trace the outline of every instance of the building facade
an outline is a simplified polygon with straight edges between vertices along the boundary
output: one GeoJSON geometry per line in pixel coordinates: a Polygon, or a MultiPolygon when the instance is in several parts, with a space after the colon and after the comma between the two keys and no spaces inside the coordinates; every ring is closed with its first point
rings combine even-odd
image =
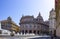
{"type": "Polygon", "coordinates": [[[37,17],[37,18],[32,17],[34,16],[22,16],[22,17],[19,24],[20,24],[20,32],[24,34],[25,32],[25,34],[28,33],[32,33],[40,35],[41,34],[42,34],[46,33],[44,34],[48,33],[49,29],[49,26],[46,24],[45,23],[43,20],[43,19],[40,13],[39,14],[37,17]]]}
{"type": "Polygon", "coordinates": [[[8,16],[7,20],[2,20],[1,23],[1,28],[7,30],[11,31],[12,33],[13,31],[17,33],[18,32],[19,32],[20,27],[17,26],[19,25],[15,25],[17,24],[13,22],[10,16],[9,18],[8,16]]]}
{"type": "Polygon", "coordinates": [[[54,30],[56,29],[56,13],[54,9],[53,8],[50,12],[49,19],[49,28],[50,34],[54,34],[54,30]]]}
{"type": "Polygon", "coordinates": [[[60,0],[55,0],[55,5],[56,17],[56,36],[59,36],[60,38],[60,0]]]}
{"type": "Polygon", "coordinates": [[[1,20],[0,23],[0,35],[3,35],[1,34],[6,35],[10,35],[11,32],[8,30],[2,29],[1,26],[1,20]]]}

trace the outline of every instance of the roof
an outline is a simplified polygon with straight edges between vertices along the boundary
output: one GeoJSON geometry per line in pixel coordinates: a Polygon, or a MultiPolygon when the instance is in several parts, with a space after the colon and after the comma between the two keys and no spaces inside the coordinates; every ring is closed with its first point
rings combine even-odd
{"type": "MultiPolygon", "coordinates": [[[[17,26],[18,26],[14,21],[10,21],[11,23],[17,26]]],[[[8,22],[9,22],[9,20],[3,20],[0,22],[5,22],[3,23],[8,22]]]]}
{"type": "Polygon", "coordinates": [[[51,9],[50,13],[54,11],[55,13],[55,11],[52,7],[52,11],[51,9]]]}
{"type": "Polygon", "coordinates": [[[21,20],[22,19],[27,18],[35,18],[32,16],[22,16],[21,20]]]}

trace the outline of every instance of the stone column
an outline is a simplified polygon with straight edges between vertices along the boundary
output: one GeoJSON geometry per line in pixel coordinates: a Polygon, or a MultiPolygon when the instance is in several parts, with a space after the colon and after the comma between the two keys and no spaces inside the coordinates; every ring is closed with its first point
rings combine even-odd
{"type": "Polygon", "coordinates": [[[28,32],[29,34],[29,29],[28,32]]]}
{"type": "Polygon", "coordinates": [[[33,29],[32,32],[33,34],[33,29]]]}
{"type": "Polygon", "coordinates": [[[37,34],[37,29],[36,31],[36,36],[37,34]]]}
{"type": "Polygon", "coordinates": [[[39,34],[40,36],[41,32],[39,29],[39,34]]]}
{"type": "Polygon", "coordinates": [[[24,31],[24,36],[25,34],[25,29],[24,31]]]}

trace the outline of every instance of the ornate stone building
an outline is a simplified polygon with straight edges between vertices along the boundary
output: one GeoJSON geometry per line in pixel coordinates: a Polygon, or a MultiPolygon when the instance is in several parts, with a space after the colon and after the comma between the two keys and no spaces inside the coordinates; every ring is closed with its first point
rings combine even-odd
{"type": "Polygon", "coordinates": [[[11,31],[12,33],[13,31],[17,33],[18,31],[19,33],[20,27],[17,25],[15,25],[17,24],[13,22],[10,16],[9,18],[8,16],[7,20],[2,20],[1,23],[1,28],[7,30],[11,31]]]}
{"type": "Polygon", "coordinates": [[[50,34],[54,34],[54,30],[56,29],[56,13],[54,9],[53,8],[50,12],[49,19],[49,28],[50,34]]]}
{"type": "Polygon", "coordinates": [[[34,16],[22,16],[20,20],[20,24],[19,22],[20,26],[20,32],[22,32],[23,34],[26,33],[24,34],[29,33],[40,34],[38,35],[43,34],[47,34],[49,31],[49,25],[45,24],[48,22],[44,22],[42,17],[40,13],[39,14],[37,17],[37,18],[32,17],[34,16]]]}

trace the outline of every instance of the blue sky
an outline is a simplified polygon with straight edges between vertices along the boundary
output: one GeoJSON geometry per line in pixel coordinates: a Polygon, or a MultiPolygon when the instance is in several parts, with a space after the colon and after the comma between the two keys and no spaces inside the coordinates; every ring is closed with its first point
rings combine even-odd
{"type": "Polygon", "coordinates": [[[54,9],[54,0],[0,0],[0,21],[3,20],[7,19],[8,16],[11,16],[13,21],[18,24],[19,24],[20,19],[22,16],[22,15],[26,16],[24,15],[32,15],[30,16],[34,15],[35,19],[40,11],[42,17],[43,17],[44,20],[48,20],[49,16],[49,12],[53,7],[54,9]]]}

